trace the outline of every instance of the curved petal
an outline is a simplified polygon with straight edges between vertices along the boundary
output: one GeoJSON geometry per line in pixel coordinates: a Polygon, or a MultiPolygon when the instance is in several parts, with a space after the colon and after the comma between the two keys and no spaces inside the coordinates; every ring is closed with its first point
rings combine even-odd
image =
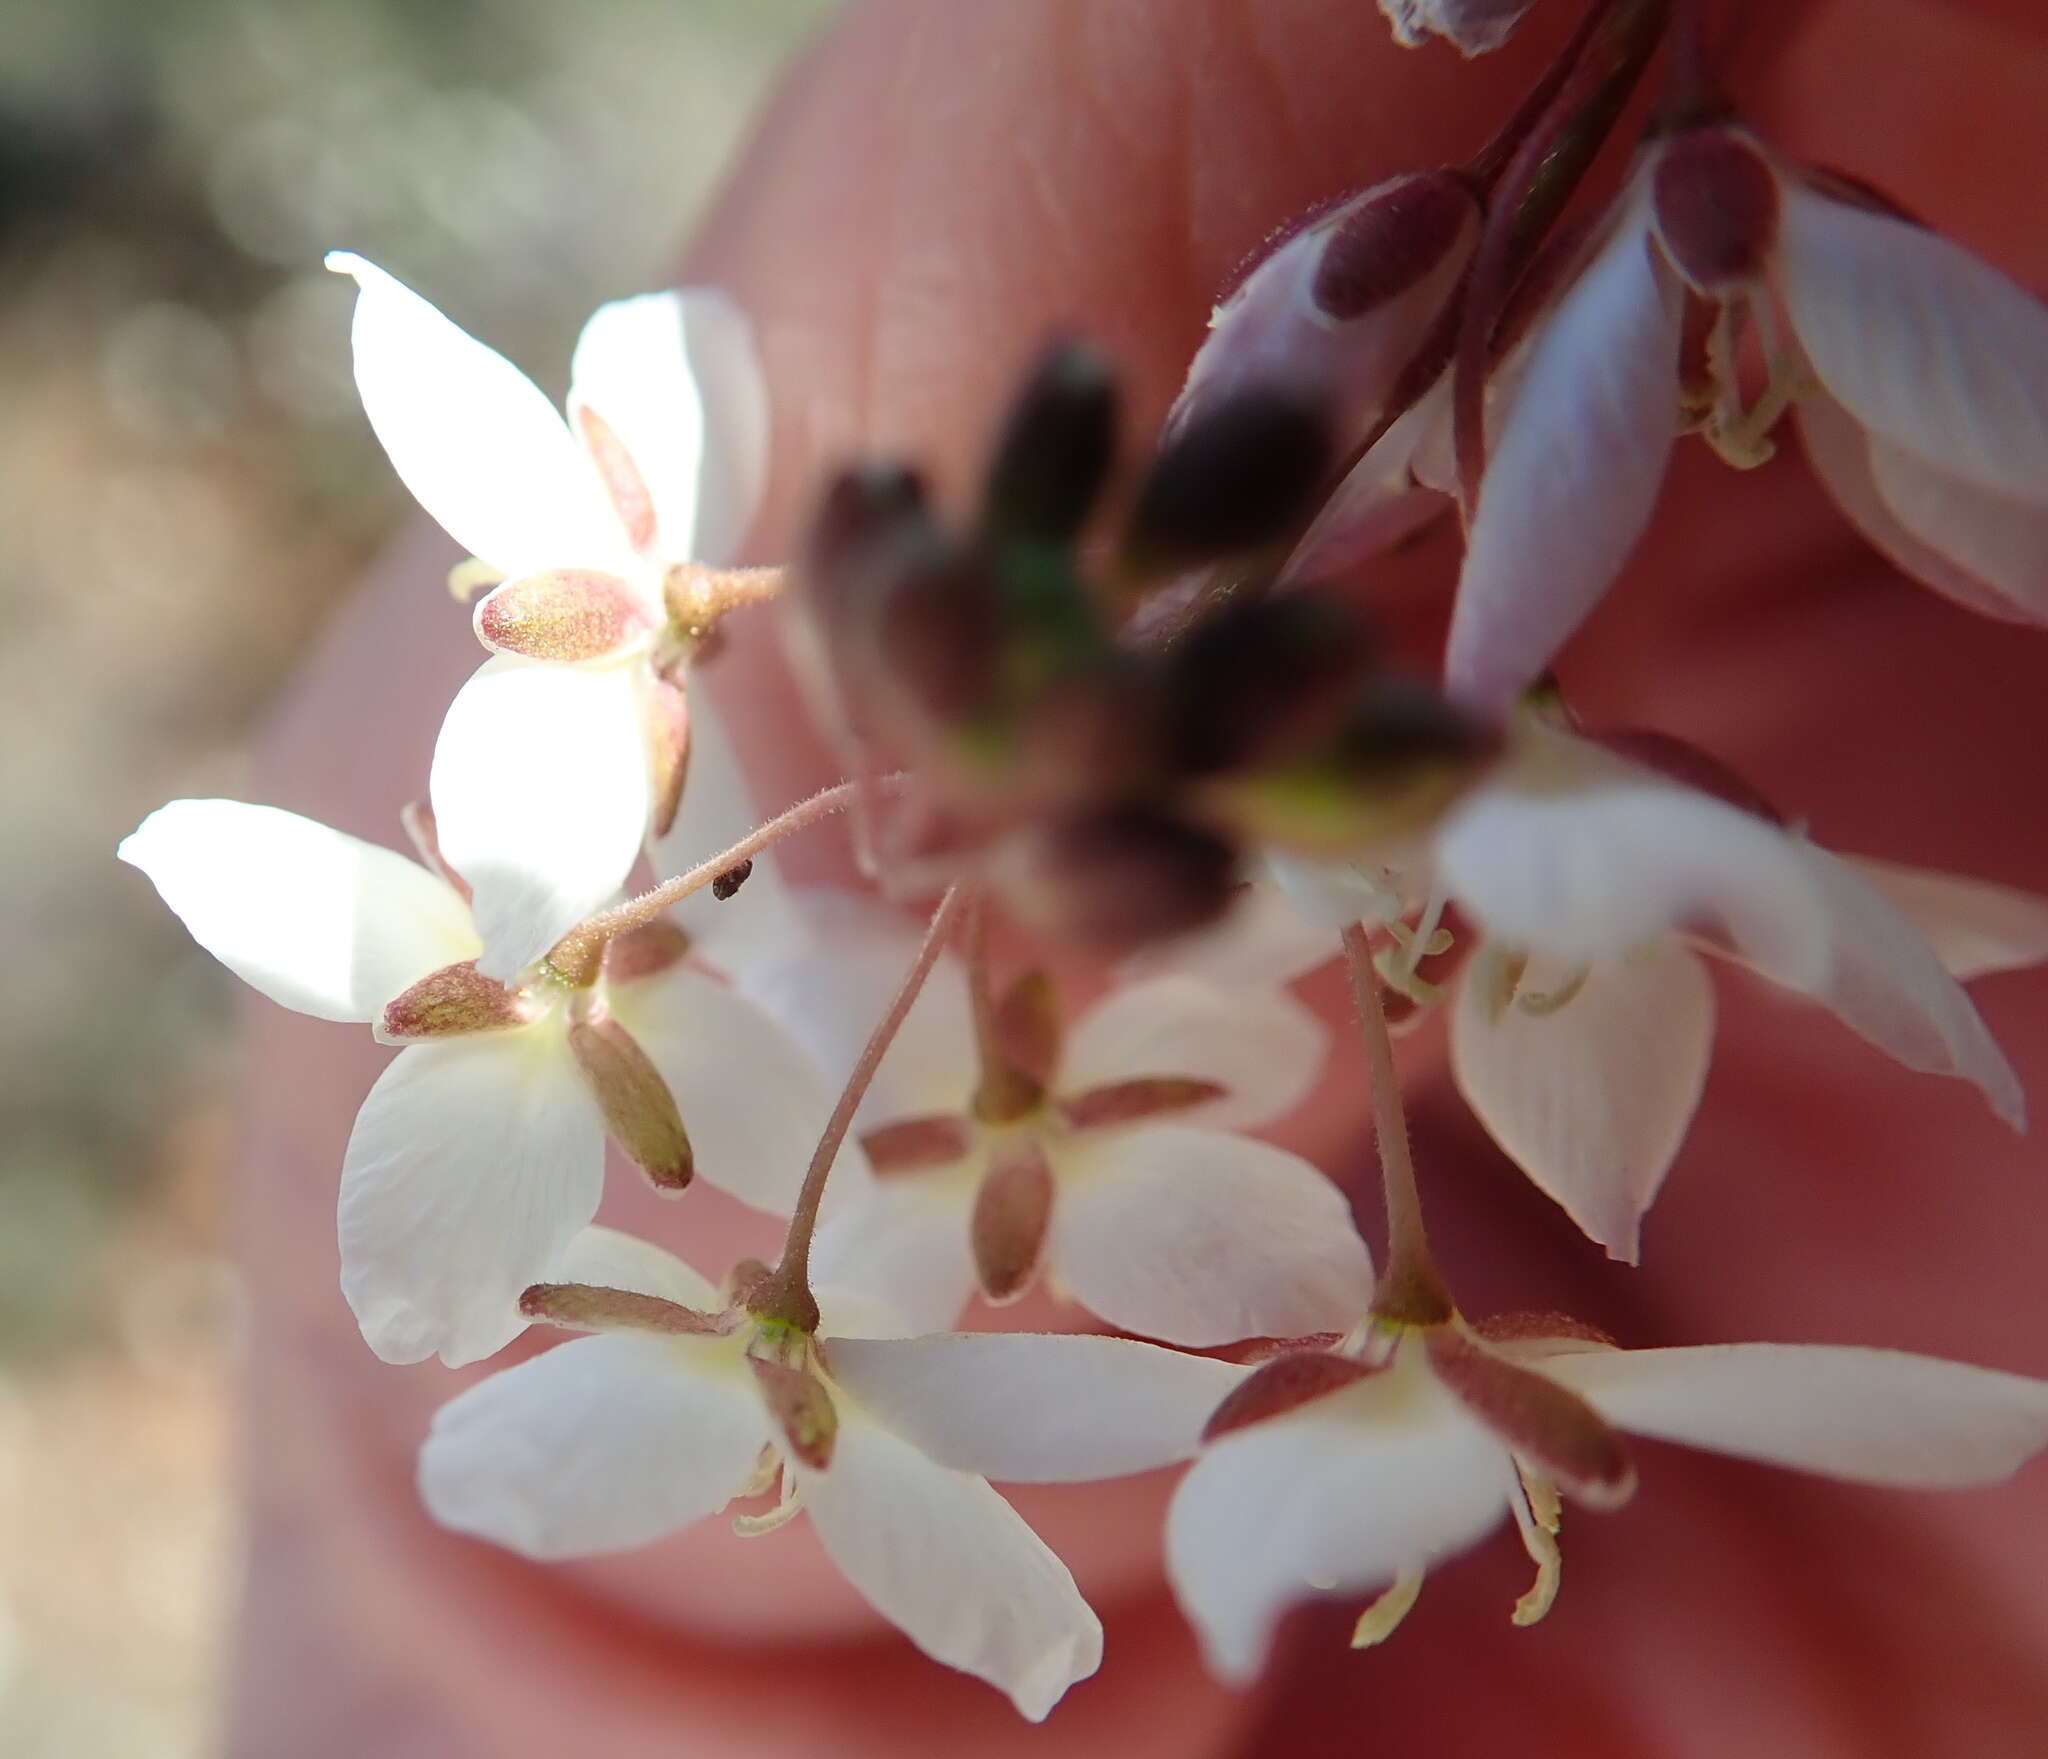
{"type": "MultiPolygon", "coordinates": [[[[1639,1221],[1656,1197],[1700,1100],[1711,1054],[1714,1019],[1713,984],[1698,958],[1675,940],[1665,939],[1596,965],[1572,999],[1553,1013],[1537,1014],[1511,1001],[1495,1015],[1476,970],[1461,981],[1451,1025],[1452,1068],[1461,1093],[1497,1144],[1611,1256],[1633,1263],[1637,1259],[1639,1221]]],[[[1522,980],[1525,989],[1542,989],[1545,975],[1533,964],[1522,980]]]]}
{"type": "MultiPolygon", "coordinates": [[[[689,758],[683,791],[671,829],[652,846],[655,869],[664,878],[687,872],[739,843],[765,821],[749,791],[729,732],[702,682],[694,682],[688,692],[689,758]]],[[[677,903],[674,912],[704,958],[735,975],[786,953],[802,931],[796,904],[782,876],[777,853],[769,849],[756,856],[744,885],[728,899],[718,900],[708,886],[677,903]]]]}
{"type": "Polygon", "coordinates": [[[500,657],[487,661],[457,693],[437,738],[429,781],[443,858],[473,887],[473,911],[484,947],[477,969],[501,982],[539,958],[576,923],[613,899],[637,856],[650,812],[649,754],[640,705],[639,673],[627,664],[591,670],[500,657]]]}
{"type": "Polygon", "coordinates": [[[1681,291],[1652,258],[1648,203],[1632,197],[1630,207],[1530,344],[1526,376],[1501,422],[1469,531],[1445,661],[1446,690],[1460,704],[1485,714],[1502,714],[1551,659],[1616,576],[1650,519],[1677,426],[1681,291]]]}
{"type": "Polygon", "coordinates": [[[394,852],[276,808],[214,799],[174,801],[152,813],[119,847],[119,858],[144,872],[198,943],[243,980],[284,1006],[326,1020],[374,1022],[391,999],[434,970],[475,957],[478,947],[466,904],[440,877],[394,852]]]}
{"type": "Polygon", "coordinates": [[[2035,621],[2048,619],[2048,502],[2026,502],[1944,472],[1891,442],[1872,435],[1868,457],[1874,486],[1894,515],[1911,535],[2015,604],[2035,621]]]}
{"type": "Polygon", "coordinates": [[[2048,1384],[2011,1374],[1894,1351],[1840,1347],[1750,1344],[1568,1354],[1540,1362],[1541,1372],[1577,1391],[1618,1427],[1664,1439],[1857,1482],[1929,1488],[1978,1484],[2000,1480],[2048,1444],[2048,1384]]]}
{"type": "Polygon", "coordinates": [[[647,1293],[701,1312],[717,1311],[724,1304],[709,1279],[681,1260],[652,1243],[607,1227],[590,1226],[575,1235],[545,1280],[647,1293]]]}
{"type": "Polygon", "coordinates": [[[1804,988],[1846,1024],[1904,1066],[1922,1072],[1959,1076],[1978,1086],[1997,1115],[2016,1128],[2024,1128],[2025,1103],[2016,1074],[1963,989],[1949,973],[1924,935],[1849,863],[1808,844],[1802,849],[1819,881],[1833,924],[1834,953],[1825,983],[1804,988]]]}
{"type": "Polygon", "coordinates": [[[1185,976],[1163,976],[1136,982],[1113,992],[1074,1023],[1057,1075],[1057,1086],[1064,1095],[1147,1076],[1190,1077],[1216,1083],[1227,1091],[1221,1096],[1178,1114],[1181,1121],[1215,1129],[1251,1128],[1270,1122],[1299,1106],[1320,1075],[1329,1032],[1306,1006],[1279,988],[1227,992],[1185,976]]]}
{"type": "Polygon", "coordinates": [[[1708,795],[1617,770],[1612,780],[1551,790],[1497,784],[1476,789],[1447,816],[1437,838],[1438,871],[1448,891],[1490,938],[1515,949],[1545,952],[1567,966],[1584,965],[1683,928],[1723,934],[1759,967],[1792,987],[1816,990],[1827,980],[1831,941],[1829,909],[1819,880],[1798,842],[1763,820],[1708,795]]]}
{"type": "Polygon", "coordinates": [[[593,411],[624,447],[650,499],[654,526],[649,549],[667,561],[725,562],[735,552],[758,505],[767,461],[767,400],[749,324],[735,301],[715,288],[687,288],[611,302],[595,311],[579,338],[572,363],[571,418],[580,423],[585,411],[593,411]]]}
{"type": "Polygon", "coordinates": [[[551,402],[523,373],[386,272],[348,252],[328,256],[328,268],[355,277],[359,287],[352,332],[355,376],[366,414],[397,473],[421,505],[457,543],[507,577],[572,566],[622,569],[630,560],[618,522],[609,509],[587,459],[551,402]]]}
{"type": "MultiPolygon", "coordinates": [[[[676,1101],[701,1177],[760,1209],[788,1215],[832,1108],[837,1091],[798,1043],[754,1001],[684,965],[613,989],[612,1011],[651,1059],[676,1101]]],[[[855,1142],[843,1147],[829,1187],[835,1201],[847,1201],[869,1179],[865,1159],[855,1142]]]]}
{"type": "Polygon", "coordinates": [[[1959,981],[2033,966],[2048,961],[2048,898],[2001,884],[1863,857],[1844,858],[1921,931],[1948,972],[1959,981]]]}
{"type": "Polygon", "coordinates": [[[879,1421],[943,1465],[1004,1482],[1075,1482],[1120,1476],[1194,1457],[1209,1416],[1247,1374],[1243,1367],[1126,1339],[1082,1335],[953,1333],[910,1339],[860,1341],[835,1338],[829,1346],[829,1367],[835,1381],[879,1421]]]}
{"type": "Polygon", "coordinates": [[[1515,1489],[1507,1451],[1424,1376],[1397,1366],[1284,1417],[1252,1425],[1211,1444],[1183,1479],[1168,1514],[1167,1571],[1181,1605],[1197,1628],[1211,1668],[1228,1681],[1247,1682],[1259,1671],[1280,1614],[1317,1592],[1364,1593],[1473,1542],[1504,1518],[1515,1489]]]}
{"type": "Polygon", "coordinates": [[[523,1289],[550,1276],[576,1233],[591,1221],[602,1191],[602,1126],[556,1023],[546,1020],[530,1028],[405,1049],[392,1061],[364,1101],[345,1153],[338,1207],[342,1289],[373,1351],[389,1363],[412,1363],[437,1353],[452,1368],[493,1354],[526,1326],[516,1304],[523,1289]]]}
{"type": "Polygon", "coordinates": [[[437,1412],[419,1458],[419,1488],[425,1506],[437,1522],[545,1561],[636,1547],[717,1511],[744,1485],[769,1434],[766,1416],[742,1374],[712,1369],[713,1356],[738,1357],[731,1343],[617,1334],[571,1340],[476,1384],[437,1412]]]}
{"type": "Polygon", "coordinates": [[[980,1172],[979,1159],[954,1168],[878,1180],[864,1196],[821,1222],[811,1255],[815,1280],[858,1289],[884,1301],[903,1318],[907,1331],[918,1334],[948,1330],[957,1322],[975,1289],[975,1273],[969,1240],[969,1217],[980,1172]]]}
{"type": "Polygon", "coordinates": [[[2037,506],[2048,502],[2048,309],[2014,282],[1950,241],[1911,223],[1822,195],[1795,178],[1783,178],[1778,277],[1782,297],[1802,348],[1828,392],[1862,423],[1942,471],[2037,506]]]}
{"type": "Polygon", "coordinates": [[[1063,1147],[1054,1156],[1059,1185],[1045,1262],[1056,1283],[1102,1318],[1121,1328],[1198,1349],[1256,1336],[1288,1337],[1349,1328],[1371,1300],[1371,1264],[1342,1193],[1309,1162],[1269,1144],[1216,1131],[1161,1124],[1135,1127],[1063,1147]]]}
{"type": "Polygon", "coordinates": [[[1801,399],[1793,410],[1807,461],[1844,514],[1881,555],[1902,572],[1978,613],[2003,620],[2030,621],[2033,614],[1909,529],[1877,488],[1872,471],[1870,435],[1837,403],[1822,394],[1801,399]]]}
{"type": "Polygon", "coordinates": [[[1094,1673],[1101,1660],[1101,1628],[1063,1564],[982,1478],[946,1469],[880,1426],[857,1420],[841,1423],[829,1471],[800,1473],[803,1499],[824,1550],[869,1602],[933,1659],[986,1680],[1009,1695],[1021,1715],[1041,1721],[1070,1685],[1094,1673]]]}

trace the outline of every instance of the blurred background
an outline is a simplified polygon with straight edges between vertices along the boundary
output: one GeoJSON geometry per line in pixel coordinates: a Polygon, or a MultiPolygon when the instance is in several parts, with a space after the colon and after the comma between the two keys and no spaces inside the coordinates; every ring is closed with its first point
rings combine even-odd
{"type": "Polygon", "coordinates": [[[219,1685],[239,1555],[232,1416],[239,1290],[223,1248],[223,1174],[234,1058],[232,982],[196,950],[113,846],[150,809],[172,795],[238,793],[245,743],[300,654],[409,505],[359,415],[347,367],[351,285],[319,267],[324,250],[345,245],[385,264],[559,392],[580,320],[601,300],[661,284],[680,235],[663,229],[707,197],[773,70],[828,8],[825,0],[0,0],[0,909],[15,926],[0,1033],[0,1751],[13,1759],[181,1759],[217,1751],[219,1685]]]}

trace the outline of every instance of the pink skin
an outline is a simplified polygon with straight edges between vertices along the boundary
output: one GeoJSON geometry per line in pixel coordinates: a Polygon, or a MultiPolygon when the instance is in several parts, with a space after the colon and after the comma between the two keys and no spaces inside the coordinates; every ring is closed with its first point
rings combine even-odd
{"type": "MultiPolygon", "coordinates": [[[[1435,1576],[1394,1653],[1354,1658],[1341,1645],[1353,1607],[1291,1620],[1265,1687],[1236,1697],[1207,1683],[1158,1579],[1158,1517],[1170,1479],[1018,1496],[1105,1615],[1108,1662],[1037,1730],[986,1687],[929,1665],[870,1615],[824,1563],[805,1525],[743,1543],[715,1523],[631,1557],[546,1570],[431,1528],[413,1499],[410,1458],[430,1411],[470,1376],[375,1364],[336,1294],[331,1184],[354,1109],[385,1055],[360,1035],[263,1009],[251,1049],[241,1217],[256,1296],[253,1568],[238,1689],[238,1754],[463,1759],[596,1750],[618,1759],[735,1750],[759,1759],[894,1753],[1340,1753],[1517,1751],[1540,1758],[2033,1754],[2048,1707],[2048,1469],[1991,1492],[1921,1497],[1854,1491],[1645,1444],[1641,1499],[1620,1515],[1571,1519],[1567,1591],[1547,1625],[1516,1632],[1505,1621],[1528,1567],[1508,1538],[1435,1576]]],[[[1087,8],[893,0],[855,9],[795,71],[689,264],[754,314],[778,400],[779,467],[754,549],[783,555],[821,466],[879,448],[927,458],[954,491],[1012,375],[1052,327],[1080,325],[1125,362],[1139,421],[1163,414],[1231,264],[1278,222],[1333,189],[1457,156],[1483,137],[1575,9],[1541,7],[1514,51],[1467,67],[1443,50],[1402,55],[1363,0],[1096,0],[1087,8]]],[[[1611,1267],[1491,1151],[1449,1091],[1434,1027],[1404,1045],[1426,1201],[1445,1266],[1475,1310],[1564,1307],[1643,1345],[1749,1337],[1886,1343],[2048,1374],[2048,1199],[2038,1149],[2005,1134],[1959,1086],[1896,1075],[1843,1031],[1731,982],[1709,1101],[1649,1229],[1642,1272],[1611,1267]]],[[[1643,556],[1567,654],[1565,681],[1593,717],[1672,731],[1712,749],[1839,843],[2048,889],[2036,756],[2048,735],[2048,648],[1900,582],[1851,534],[1792,456],[1745,478],[1684,447],[1643,556]]],[[[2048,285],[2048,237],[2028,223],[2048,131],[2047,41],[2027,0],[1962,9],[1911,0],[1760,7],[1744,90],[1756,121],[1789,151],[1850,165],[2033,285],[2048,285]]],[[[403,546],[342,623],[273,726],[255,793],[387,842],[424,778],[434,723],[477,651],[436,585],[448,548],[425,533],[403,546]]],[[[784,674],[760,617],[718,669],[762,799],[773,809],[836,777],[820,746],[792,735],[784,674]]],[[[705,1191],[662,1206],[620,1174],[612,1219],[655,1233],[716,1274],[735,1251],[772,1251],[775,1231],[705,1191]]],[[[1440,634],[1456,549],[1441,530],[1378,574],[1375,592],[1418,645],[1440,634]]],[[[1346,1070],[1280,1134],[1371,1193],[1357,1083],[1346,1070]]],[[[1986,1014],[2048,1106],[2048,981],[2028,976],[1983,985],[1986,1014]]],[[[827,833],[797,857],[823,872],[843,848],[827,833]]]]}

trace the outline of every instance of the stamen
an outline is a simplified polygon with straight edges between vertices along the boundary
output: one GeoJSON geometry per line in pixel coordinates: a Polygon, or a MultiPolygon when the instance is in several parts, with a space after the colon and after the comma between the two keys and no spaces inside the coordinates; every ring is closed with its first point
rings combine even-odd
{"type": "Polygon", "coordinates": [[[753,1474],[735,1495],[735,1500],[747,1500],[764,1496],[774,1486],[781,1469],[780,1455],[772,1444],[764,1444],[760,1451],[753,1474]]]}
{"type": "Polygon", "coordinates": [[[1516,1005],[1524,1012],[1537,1017],[1547,1017],[1560,1011],[1578,996],[1584,987],[1590,973],[1590,967],[1580,967],[1559,987],[1548,992],[1520,991],[1515,998],[1516,1005]]]}
{"type": "Polygon", "coordinates": [[[773,1532],[786,1525],[802,1508],[801,1489],[793,1474],[784,1471],[782,1475],[781,1496],[774,1507],[762,1514],[737,1513],[732,1519],[733,1532],[741,1538],[757,1538],[773,1532]]]}
{"type": "Polygon", "coordinates": [[[1775,456],[1775,446],[1768,436],[1790,405],[1818,387],[1797,349],[1788,344],[1769,299],[1743,296],[1725,301],[1707,340],[1710,370],[1720,391],[1715,410],[1705,427],[1703,436],[1725,462],[1738,469],[1754,468],[1775,456]],[[1747,412],[1741,409],[1735,357],[1735,330],[1739,315],[1746,315],[1755,326],[1766,364],[1766,383],[1747,412]]]}
{"type": "Polygon", "coordinates": [[[1419,1567],[1402,1571],[1391,1586],[1378,1597],[1361,1615],[1354,1626],[1350,1646],[1355,1649],[1376,1646],[1392,1635],[1415,1605],[1426,1574],[1419,1567]]]}
{"type": "Polygon", "coordinates": [[[1561,1582],[1561,1550],[1556,1537],[1561,1524],[1561,1501],[1555,1485],[1516,1460],[1518,1484],[1510,1497],[1510,1505],[1527,1552],[1538,1568],[1534,1583],[1517,1602],[1511,1616],[1514,1624],[1524,1628],[1542,1620],[1554,1604],[1561,1582]]]}

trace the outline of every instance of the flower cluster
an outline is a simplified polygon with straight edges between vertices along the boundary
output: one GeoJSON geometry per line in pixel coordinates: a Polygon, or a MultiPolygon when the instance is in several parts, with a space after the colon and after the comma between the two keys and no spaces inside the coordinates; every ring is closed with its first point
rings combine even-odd
{"type": "MultiPolygon", "coordinates": [[[[420,1453],[420,1494],[440,1522],[543,1560],[638,1546],[726,1509],[749,1536],[804,1516],[845,1576],[919,1647],[1041,1716],[1101,1662],[1101,1628],[1063,1565],[989,1484],[1105,1479],[1189,1461],[1165,1533],[1170,1580],[1221,1676],[1253,1676],[1283,1611],[1312,1594],[1368,1595],[1357,1642],[1387,1638],[1434,1567],[1511,1519],[1538,1569],[1515,1620],[1541,1618],[1558,1592],[1562,1501],[1612,1509],[1635,1488],[1631,1433],[1861,1482],[1936,1487],[1993,1481],[2048,1445],[2048,1384],[1888,1351],[1760,1343],[1630,1350],[1569,1316],[1469,1317],[1431,1253],[1396,1080],[1394,1036],[1441,1008],[1458,1088],[1497,1145],[1599,1245],[1629,1261],[1704,1090],[1720,963],[1830,1013],[1903,1069],[1970,1082],[2007,1125],[2024,1128],[2022,1085],[1961,985],[2048,957],[2048,902],[1981,881],[1829,852],[1715,757],[1658,731],[1581,723],[1543,675],[1640,536],[1681,433],[1749,467],[1788,421],[1847,516],[1904,571],[1993,616],[2048,616],[2048,313],[2021,290],[1847,179],[1786,159],[1686,70],[1591,227],[1559,224],[1664,27],[1666,7],[1599,3],[1527,104],[1471,166],[1407,171],[1345,196],[1275,244],[1219,309],[1153,457],[1125,480],[1112,373],[1086,346],[1057,344],[1021,389],[964,525],[939,518],[910,467],[858,464],[828,484],[791,570],[731,567],[766,473],[768,402],[744,315],[713,289],[608,304],[577,344],[566,417],[521,373],[387,273],[353,255],[357,384],[394,468],[470,559],[454,575],[487,656],[449,707],[404,856],[262,804],[174,801],[121,845],[204,947],[272,1000],[400,1047],[362,1106],[339,1169],[341,1291],[380,1358],[478,1363],[536,1323],[585,1334],[474,1383],[439,1412],[420,1453]],[[777,618],[848,780],[762,819],[701,681],[736,621],[777,618]],[[1387,1253],[1377,1272],[1329,1171],[1257,1134],[1299,1112],[1333,1065],[1333,1032],[1289,986],[1333,958],[1347,965],[1386,1202],[1387,1253]],[[789,1224],[778,1261],[699,1265],[597,1224],[608,1143],[688,1219],[700,1179],[789,1224]],[[1440,681],[1393,665],[1370,623],[1371,557],[1452,507],[1466,538],[1440,681]],[[843,811],[878,896],[792,884],[777,845],[843,811]],[[1027,1296],[1063,1330],[988,1329],[1027,1296]]],[[[1381,0],[1398,32],[1493,48],[1527,6],[1381,0]]]]}

